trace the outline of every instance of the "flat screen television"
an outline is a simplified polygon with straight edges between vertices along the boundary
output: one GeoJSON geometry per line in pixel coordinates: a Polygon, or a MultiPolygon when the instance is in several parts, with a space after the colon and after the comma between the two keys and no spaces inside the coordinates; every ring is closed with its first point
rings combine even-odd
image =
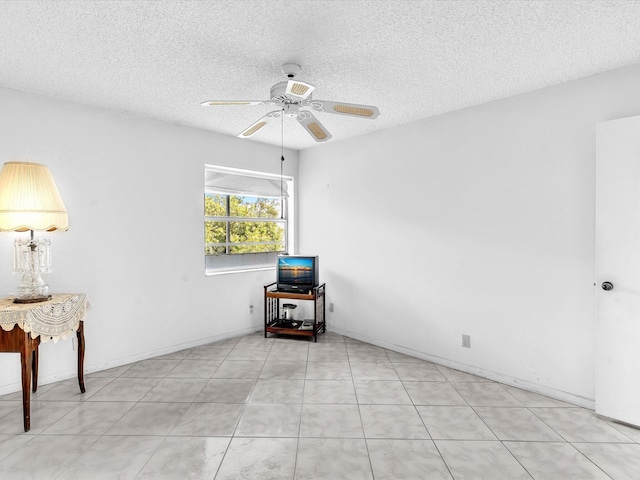
{"type": "Polygon", "coordinates": [[[287,292],[297,292],[306,294],[315,287],[319,285],[319,265],[318,256],[284,255],[279,255],[277,259],[276,269],[277,273],[277,290],[287,292]]]}

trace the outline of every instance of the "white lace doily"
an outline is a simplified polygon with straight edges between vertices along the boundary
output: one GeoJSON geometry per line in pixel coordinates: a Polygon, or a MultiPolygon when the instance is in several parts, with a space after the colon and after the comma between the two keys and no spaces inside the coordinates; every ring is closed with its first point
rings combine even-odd
{"type": "Polygon", "coordinates": [[[33,339],[40,336],[42,344],[52,339],[55,343],[72,335],[78,328],[79,322],[84,320],[87,311],[90,307],[90,303],[85,294],[53,294],[51,300],[45,302],[26,304],[15,304],[12,297],[0,299],[0,327],[6,331],[12,330],[16,325],[26,332],[30,332],[33,339]]]}

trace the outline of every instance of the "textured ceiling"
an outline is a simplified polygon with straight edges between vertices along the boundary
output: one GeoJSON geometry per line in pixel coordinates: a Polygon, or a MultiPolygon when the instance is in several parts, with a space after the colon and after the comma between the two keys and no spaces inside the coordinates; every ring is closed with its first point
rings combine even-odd
{"type": "MultiPolygon", "coordinates": [[[[270,86],[285,79],[279,65],[292,61],[304,67],[299,79],[317,86],[313,98],[376,105],[382,113],[378,119],[370,120],[320,113],[316,115],[333,135],[331,142],[552,85],[640,62],[640,2],[632,0],[612,1],[564,0],[434,1],[357,1],[240,1],[36,1],[0,1],[0,86],[46,95],[233,135],[237,134],[273,108],[267,105],[249,106],[200,107],[202,101],[212,99],[268,99],[270,86]]],[[[317,145],[294,119],[284,119],[285,146],[301,150],[317,145]]],[[[280,145],[280,121],[264,128],[250,140],[280,145]]]]}

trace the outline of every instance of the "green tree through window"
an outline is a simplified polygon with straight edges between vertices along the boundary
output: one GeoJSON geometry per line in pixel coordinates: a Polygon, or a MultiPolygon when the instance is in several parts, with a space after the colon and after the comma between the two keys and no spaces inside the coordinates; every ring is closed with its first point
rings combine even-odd
{"type": "Polygon", "coordinates": [[[286,220],[281,213],[282,207],[281,199],[275,198],[223,194],[217,193],[205,193],[205,255],[220,255],[273,252],[286,252],[286,220]]]}

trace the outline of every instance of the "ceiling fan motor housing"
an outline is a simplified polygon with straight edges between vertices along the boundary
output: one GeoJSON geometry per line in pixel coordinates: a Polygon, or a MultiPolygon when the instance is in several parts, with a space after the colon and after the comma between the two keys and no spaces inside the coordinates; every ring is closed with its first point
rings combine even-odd
{"type": "Polygon", "coordinates": [[[286,94],[288,82],[284,81],[276,84],[271,87],[270,94],[270,99],[277,102],[279,101],[283,102],[287,99],[292,100],[286,94]]]}
{"type": "Polygon", "coordinates": [[[270,94],[270,98],[271,102],[278,105],[293,104],[300,104],[302,100],[311,100],[311,94],[310,92],[303,96],[297,95],[291,90],[292,82],[294,85],[301,85],[303,89],[307,90],[307,87],[311,87],[311,92],[315,87],[308,84],[304,84],[300,82],[286,81],[278,83],[271,87],[270,94]]]}
{"type": "Polygon", "coordinates": [[[297,103],[288,103],[283,106],[283,114],[289,117],[294,118],[298,117],[300,111],[299,106],[297,103]]]}

